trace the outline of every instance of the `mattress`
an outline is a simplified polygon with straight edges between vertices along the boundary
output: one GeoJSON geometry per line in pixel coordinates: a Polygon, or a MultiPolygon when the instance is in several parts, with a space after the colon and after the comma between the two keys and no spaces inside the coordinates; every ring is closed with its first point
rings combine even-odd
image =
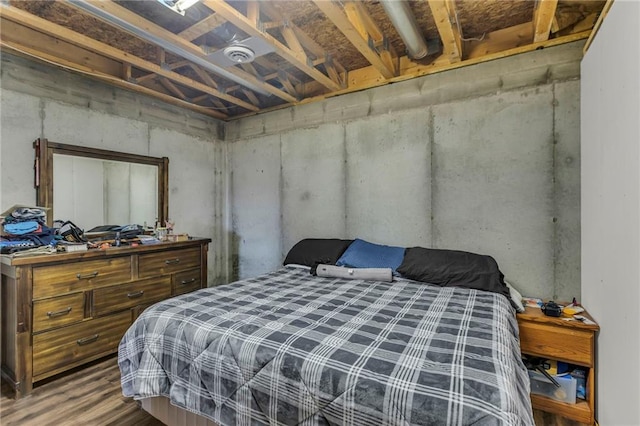
{"type": "Polygon", "coordinates": [[[221,425],[386,425],[497,424],[514,425],[533,424],[528,375],[520,357],[517,324],[513,308],[503,295],[472,289],[436,286],[400,278],[385,282],[314,277],[302,268],[286,267],[272,273],[218,287],[208,288],[166,300],[147,309],[126,332],[118,348],[123,395],[140,399],[163,395],[177,406],[215,421],[221,425]]]}

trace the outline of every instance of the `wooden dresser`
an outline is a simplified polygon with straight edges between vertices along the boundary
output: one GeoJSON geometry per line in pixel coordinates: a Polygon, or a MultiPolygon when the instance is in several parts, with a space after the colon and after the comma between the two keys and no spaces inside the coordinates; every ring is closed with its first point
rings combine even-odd
{"type": "MultiPolygon", "coordinates": [[[[571,404],[560,402],[544,396],[531,394],[533,408],[559,415],[583,423],[592,425],[595,421],[595,343],[599,327],[596,323],[588,325],[578,321],[547,316],[538,308],[526,307],[526,311],[517,315],[520,332],[521,353],[549,359],[562,361],[588,368],[587,389],[587,400],[577,400],[576,404],[571,404]]],[[[586,312],[580,313],[593,321],[592,317],[586,312]]]]}
{"type": "Polygon", "coordinates": [[[12,258],[5,255],[1,256],[2,279],[1,286],[2,326],[1,335],[2,377],[15,389],[17,398],[29,393],[36,382],[117,351],[119,341],[132,322],[145,308],[158,301],[207,286],[207,255],[209,239],[192,239],[188,241],[133,247],[120,247],[103,250],[12,258]]]}

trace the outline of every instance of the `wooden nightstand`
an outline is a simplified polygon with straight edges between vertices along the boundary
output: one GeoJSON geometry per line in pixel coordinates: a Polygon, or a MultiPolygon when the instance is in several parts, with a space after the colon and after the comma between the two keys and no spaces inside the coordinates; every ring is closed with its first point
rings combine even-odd
{"type": "MultiPolygon", "coordinates": [[[[552,413],[584,423],[594,424],[595,418],[595,346],[596,334],[599,329],[598,324],[588,325],[573,320],[569,321],[544,315],[539,308],[528,308],[517,316],[520,333],[521,352],[524,354],[562,361],[588,368],[587,388],[588,400],[577,400],[576,404],[563,403],[540,395],[531,395],[533,408],[552,413]]],[[[594,320],[586,311],[580,314],[592,320],[594,320]]]]}

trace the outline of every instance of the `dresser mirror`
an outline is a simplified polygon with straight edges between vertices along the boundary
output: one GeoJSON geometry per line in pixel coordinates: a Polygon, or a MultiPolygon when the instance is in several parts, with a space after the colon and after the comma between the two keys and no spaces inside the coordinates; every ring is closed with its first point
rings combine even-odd
{"type": "Polygon", "coordinates": [[[35,184],[37,192],[37,206],[49,208],[47,221],[50,226],[54,220],[71,221],[79,227],[86,230],[103,225],[125,225],[132,224],[153,226],[157,220],[164,223],[168,216],[168,157],[154,157],[76,146],[39,139],[33,142],[36,154],[35,167],[35,184]]]}

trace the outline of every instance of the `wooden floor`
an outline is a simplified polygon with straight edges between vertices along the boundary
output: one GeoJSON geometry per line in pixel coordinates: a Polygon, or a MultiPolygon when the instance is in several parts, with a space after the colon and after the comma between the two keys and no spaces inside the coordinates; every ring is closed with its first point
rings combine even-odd
{"type": "MultiPolygon", "coordinates": [[[[122,396],[120,384],[120,374],[117,364],[117,357],[113,356],[56,378],[36,387],[31,394],[17,401],[13,399],[13,391],[4,382],[1,387],[0,406],[0,425],[5,426],[62,426],[100,426],[104,425],[123,426],[159,426],[163,424],[141,409],[134,400],[122,396]]],[[[534,410],[535,423],[539,426],[576,426],[581,424],[564,418],[534,410]]]]}
{"type": "Polygon", "coordinates": [[[95,363],[91,365],[56,378],[36,387],[31,394],[16,401],[13,397],[13,390],[3,382],[0,400],[0,425],[11,426],[80,425],[84,426],[113,425],[159,426],[163,424],[141,409],[134,400],[122,396],[120,385],[120,374],[117,364],[117,357],[113,356],[95,363]]]}

